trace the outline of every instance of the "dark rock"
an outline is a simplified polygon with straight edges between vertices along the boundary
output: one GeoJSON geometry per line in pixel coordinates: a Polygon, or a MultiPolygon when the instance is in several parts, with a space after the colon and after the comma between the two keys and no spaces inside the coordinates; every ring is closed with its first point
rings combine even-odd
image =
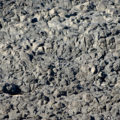
{"type": "Polygon", "coordinates": [[[2,24],[0,22],[0,29],[2,29],[2,24]]]}
{"type": "Polygon", "coordinates": [[[34,23],[38,22],[37,18],[34,18],[30,21],[33,23],[34,23]]]}
{"type": "Polygon", "coordinates": [[[57,97],[66,96],[67,96],[67,91],[60,91],[58,95],[57,96],[57,97]]]}
{"type": "Polygon", "coordinates": [[[94,120],[96,119],[92,116],[90,116],[90,120],[94,120]]]}
{"type": "Polygon", "coordinates": [[[5,84],[2,89],[3,93],[6,93],[12,95],[21,94],[21,88],[20,90],[19,86],[16,85],[12,83],[13,84],[6,83],[5,84]]]}
{"type": "Polygon", "coordinates": [[[33,55],[32,54],[28,54],[29,60],[32,61],[33,57],[33,55]]]}

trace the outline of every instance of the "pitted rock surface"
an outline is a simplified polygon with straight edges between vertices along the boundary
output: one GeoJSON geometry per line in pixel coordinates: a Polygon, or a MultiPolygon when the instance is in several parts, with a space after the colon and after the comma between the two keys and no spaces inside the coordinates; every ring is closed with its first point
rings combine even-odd
{"type": "Polygon", "coordinates": [[[0,120],[77,120],[120,120],[120,53],[120,0],[8,0],[0,0],[0,120]]]}

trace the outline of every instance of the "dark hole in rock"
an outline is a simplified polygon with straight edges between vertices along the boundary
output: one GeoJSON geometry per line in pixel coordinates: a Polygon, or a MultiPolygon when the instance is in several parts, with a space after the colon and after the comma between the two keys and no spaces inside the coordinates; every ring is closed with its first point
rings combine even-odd
{"type": "Polygon", "coordinates": [[[4,6],[3,5],[3,2],[0,2],[0,7],[4,6]]]}
{"type": "Polygon", "coordinates": [[[116,30],[115,35],[118,35],[120,32],[120,30],[116,30]]]}
{"type": "Polygon", "coordinates": [[[63,58],[58,58],[58,60],[66,60],[63,58]]]}
{"type": "Polygon", "coordinates": [[[34,18],[30,21],[33,23],[34,23],[38,22],[37,18],[34,18]]]}
{"type": "Polygon", "coordinates": [[[33,56],[32,54],[28,54],[30,62],[31,60],[32,62],[33,56]]]}
{"type": "Polygon", "coordinates": [[[44,46],[44,43],[40,43],[42,44],[39,44],[39,47],[44,46]]]}
{"type": "Polygon", "coordinates": [[[90,120],[94,120],[96,119],[92,116],[91,115],[90,120]]]}
{"type": "Polygon", "coordinates": [[[18,85],[16,85],[12,83],[13,84],[6,83],[5,84],[2,89],[3,92],[11,95],[21,94],[21,90],[18,85]]]}
{"type": "Polygon", "coordinates": [[[64,29],[69,29],[71,27],[65,26],[64,29]]]}
{"type": "Polygon", "coordinates": [[[80,114],[81,112],[78,111],[76,114],[80,114]]]}
{"type": "Polygon", "coordinates": [[[44,7],[44,4],[42,3],[41,2],[41,6],[44,7]]]}
{"type": "Polygon", "coordinates": [[[73,12],[75,13],[65,15],[66,18],[70,18],[70,17],[78,15],[77,14],[77,12],[73,12]]]}
{"type": "Polygon", "coordinates": [[[120,23],[120,17],[118,20],[118,23],[120,23]]]}
{"type": "Polygon", "coordinates": [[[41,31],[41,35],[43,36],[47,36],[47,33],[45,31],[41,31]]]}
{"type": "Polygon", "coordinates": [[[55,74],[53,70],[51,70],[50,76],[54,76],[55,74]]]}
{"type": "Polygon", "coordinates": [[[2,24],[0,22],[0,29],[2,29],[2,24]]]}
{"type": "Polygon", "coordinates": [[[88,7],[88,10],[92,10],[96,7],[93,2],[91,2],[88,7]]]}
{"type": "Polygon", "coordinates": [[[48,98],[50,97],[44,96],[44,100],[48,102],[49,102],[50,99],[48,98]]]}
{"type": "Polygon", "coordinates": [[[80,20],[77,20],[77,23],[80,23],[80,20]]]}
{"type": "Polygon", "coordinates": [[[47,79],[46,84],[49,85],[50,85],[50,83],[47,79]]]}
{"type": "Polygon", "coordinates": [[[51,76],[49,79],[50,82],[54,80],[53,76],[52,78],[51,76]]]}
{"type": "Polygon", "coordinates": [[[107,74],[103,72],[102,71],[101,78],[104,79],[107,77],[107,74]]]}
{"type": "Polygon", "coordinates": [[[79,90],[83,88],[79,85],[76,86],[78,90],[79,90]]]}
{"type": "Polygon", "coordinates": [[[3,119],[9,118],[9,115],[5,115],[3,119]]]}
{"type": "Polygon", "coordinates": [[[30,48],[27,44],[26,46],[26,50],[29,50],[30,48]]]}
{"type": "Polygon", "coordinates": [[[22,9],[21,14],[24,15],[28,14],[28,12],[24,10],[23,11],[22,9]]]}
{"type": "Polygon", "coordinates": [[[38,83],[38,79],[32,79],[31,78],[30,83],[36,84],[34,83],[38,83]]]}
{"type": "Polygon", "coordinates": [[[57,96],[57,97],[66,96],[67,96],[67,91],[60,91],[60,92],[57,96]]]}
{"type": "Polygon", "coordinates": [[[13,47],[11,45],[7,45],[7,49],[12,49],[13,47]]]}
{"type": "Polygon", "coordinates": [[[36,53],[33,51],[32,50],[32,54],[35,56],[36,53]]]}
{"type": "Polygon", "coordinates": [[[48,67],[48,69],[53,69],[54,67],[54,65],[50,64],[48,67]]]}
{"type": "Polygon", "coordinates": [[[49,117],[53,117],[56,116],[54,113],[49,116],[49,117]]]}
{"type": "Polygon", "coordinates": [[[46,53],[38,51],[37,54],[38,55],[44,55],[46,53]]]}
{"type": "Polygon", "coordinates": [[[66,80],[65,79],[66,86],[70,85],[70,81],[66,80]]]}
{"type": "Polygon", "coordinates": [[[42,120],[42,117],[38,115],[37,115],[36,119],[38,120],[42,120]]]}
{"type": "Polygon", "coordinates": [[[79,93],[76,91],[74,91],[73,94],[77,95],[79,93]]]}

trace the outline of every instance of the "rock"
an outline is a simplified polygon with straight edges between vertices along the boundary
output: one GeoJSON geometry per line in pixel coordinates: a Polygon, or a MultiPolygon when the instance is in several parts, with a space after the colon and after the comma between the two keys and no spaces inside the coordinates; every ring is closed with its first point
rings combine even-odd
{"type": "Polygon", "coordinates": [[[120,17],[120,11],[119,0],[44,0],[2,0],[0,2],[0,104],[0,120],[4,120],[8,119],[13,120],[20,120],[24,119],[37,120],[39,119],[44,120],[97,120],[120,120],[120,111],[119,107],[120,99],[119,91],[120,85],[120,66],[119,62],[120,56],[120,17]]]}
{"type": "Polygon", "coordinates": [[[97,7],[97,10],[100,11],[105,11],[106,7],[107,8],[103,1],[103,0],[102,1],[101,3],[100,1],[97,7]]]}
{"type": "Polygon", "coordinates": [[[49,13],[50,15],[54,15],[55,13],[55,9],[54,8],[50,10],[49,13]]]}
{"type": "Polygon", "coordinates": [[[120,2],[120,0],[115,0],[114,2],[117,4],[119,4],[120,2]]]}
{"type": "Polygon", "coordinates": [[[37,12],[34,16],[34,18],[37,18],[38,22],[41,18],[41,15],[38,13],[37,12]]]}
{"type": "Polygon", "coordinates": [[[53,19],[55,20],[52,19],[52,20],[48,22],[48,26],[51,28],[60,30],[61,29],[63,28],[61,23],[57,20],[53,19]]]}
{"type": "Polygon", "coordinates": [[[54,93],[54,94],[56,97],[67,96],[67,92],[65,91],[58,91],[57,89],[54,93]]]}
{"type": "Polygon", "coordinates": [[[26,16],[22,15],[18,16],[20,17],[20,21],[23,22],[25,20],[26,16]]]}
{"type": "Polygon", "coordinates": [[[2,29],[2,24],[0,22],[0,29],[2,29]]]}
{"type": "Polygon", "coordinates": [[[92,66],[91,69],[91,73],[94,74],[98,71],[97,70],[96,66],[92,66]]]}
{"type": "Polygon", "coordinates": [[[83,95],[83,99],[84,101],[89,103],[93,101],[93,96],[89,93],[84,93],[83,95]]]}
{"type": "Polygon", "coordinates": [[[72,1],[70,0],[61,0],[59,4],[59,6],[65,9],[66,7],[66,9],[70,9],[72,6],[72,1]]]}
{"type": "Polygon", "coordinates": [[[120,87],[120,77],[115,85],[115,87],[120,87]]]}
{"type": "Polygon", "coordinates": [[[37,18],[33,18],[31,21],[31,23],[35,23],[39,21],[38,20],[37,18]]]}
{"type": "Polygon", "coordinates": [[[5,84],[2,89],[3,93],[6,93],[12,95],[21,94],[22,91],[21,90],[19,87],[19,86],[16,85],[12,83],[13,84],[6,83],[5,84]]]}
{"type": "Polygon", "coordinates": [[[21,112],[20,114],[17,110],[12,110],[9,114],[9,119],[13,120],[11,119],[17,119],[21,118],[22,114],[21,116],[21,112]],[[17,114],[17,112],[18,112],[18,113],[17,114]]]}
{"type": "Polygon", "coordinates": [[[120,69],[120,61],[118,60],[117,59],[113,65],[113,69],[116,71],[119,71],[120,69]]]}

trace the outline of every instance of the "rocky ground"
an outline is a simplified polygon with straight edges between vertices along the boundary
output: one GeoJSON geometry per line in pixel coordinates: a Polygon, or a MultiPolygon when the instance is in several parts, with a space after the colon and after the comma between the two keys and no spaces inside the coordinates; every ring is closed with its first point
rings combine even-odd
{"type": "Polygon", "coordinates": [[[0,0],[0,120],[120,120],[120,0],[0,0]]]}

